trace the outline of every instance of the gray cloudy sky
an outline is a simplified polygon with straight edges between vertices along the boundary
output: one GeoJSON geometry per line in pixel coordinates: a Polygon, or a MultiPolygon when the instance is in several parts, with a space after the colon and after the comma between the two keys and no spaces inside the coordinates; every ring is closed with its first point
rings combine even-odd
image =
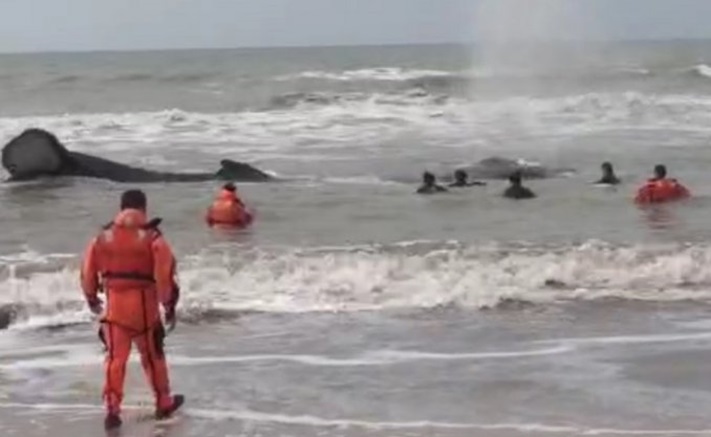
{"type": "Polygon", "coordinates": [[[626,38],[696,38],[711,37],[711,0],[0,0],[0,51],[135,49],[159,48],[366,44],[465,41],[482,36],[481,29],[486,27],[486,34],[513,38],[529,34],[555,38],[583,37],[626,38]],[[499,2],[494,11],[484,1],[499,2]]]}

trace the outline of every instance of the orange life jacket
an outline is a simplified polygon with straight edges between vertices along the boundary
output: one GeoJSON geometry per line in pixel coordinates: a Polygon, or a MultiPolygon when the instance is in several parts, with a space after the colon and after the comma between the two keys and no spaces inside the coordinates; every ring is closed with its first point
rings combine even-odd
{"type": "Polygon", "coordinates": [[[112,290],[119,290],[151,287],[155,282],[153,275],[154,267],[152,244],[155,238],[160,235],[155,226],[155,221],[138,227],[128,227],[112,223],[106,226],[103,232],[98,236],[96,244],[97,258],[103,282],[104,288],[112,290]]]}
{"type": "Polygon", "coordinates": [[[240,198],[233,192],[226,190],[221,190],[217,197],[207,211],[206,220],[209,226],[215,225],[240,228],[248,226],[252,221],[253,217],[247,210],[240,198]]]}
{"type": "Polygon", "coordinates": [[[635,201],[638,203],[658,203],[682,199],[690,196],[689,190],[677,181],[678,180],[665,178],[663,179],[651,179],[639,189],[635,201]]]}

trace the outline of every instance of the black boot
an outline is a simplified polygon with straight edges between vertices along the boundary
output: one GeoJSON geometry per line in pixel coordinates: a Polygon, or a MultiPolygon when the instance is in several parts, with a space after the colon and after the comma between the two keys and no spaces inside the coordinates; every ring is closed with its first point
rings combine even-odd
{"type": "Polygon", "coordinates": [[[161,410],[162,409],[157,409],[155,415],[156,419],[160,420],[168,418],[184,404],[185,398],[183,395],[178,394],[173,396],[172,404],[169,408],[161,410]]]}
{"type": "Polygon", "coordinates": [[[106,431],[115,430],[113,429],[119,428],[122,424],[121,418],[117,414],[109,413],[108,413],[105,418],[104,426],[106,431]]]}

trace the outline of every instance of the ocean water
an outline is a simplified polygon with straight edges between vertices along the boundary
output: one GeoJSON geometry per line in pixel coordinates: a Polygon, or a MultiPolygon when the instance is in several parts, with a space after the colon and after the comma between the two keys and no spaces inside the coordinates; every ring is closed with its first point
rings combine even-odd
{"type": "MultiPolygon", "coordinates": [[[[71,149],[163,171],[210,171],[224,158],[246,161],[290,181],[272,184],[239,184],[239,190],[258,218],[252,229],[237,233],[209,231],[201,219],[218,183],[134,185],[87,179],[60,179],[0,185],[0,305],[16,309],[11,325],[0,333],[0,427],[6,435],[78,435],[100,430],[101,356],[94,322],[82,303],[77,268],[84,245],[115,212],[121,191],[138,186],[148,192],[151,214],[164,218],[163,230],[177,252],[183,296],[178,330],[167,340],[175,389],[189,395],[184,415],[164,433],[179,436],[268,435],[428,435],[708,435],[711,425],[706,413],[711,391],[706,374],[711,327],[707,321],[711,291],[710,196],[711,41],[674,41],[540,49],[512,48],[506,63],[484,64],[474,48],[461,46],[414,46],[12,55],[0,55],[0,140],[4,143],[30,126],[52,130],[71,149]],[[560,178],[526,181],[539,197],[522,203],[501,198],[504,181],[430,197],[413,194],[424,169],[444,174],[492,155],[576,170],[560,178]],[[630,201],[656,163],[663,163],[694,192],[690,201],[641,210],[630,201]],[[593,186],[602,161],[612,161],[624,184],[611,189],[593,186]]],[[[128,386],[130,406],[151,403],[137,366],[132,364],[128,386]]],[[[139,422],[130,432],[148,436],[156,432],[151,422],[139,422]]]]}

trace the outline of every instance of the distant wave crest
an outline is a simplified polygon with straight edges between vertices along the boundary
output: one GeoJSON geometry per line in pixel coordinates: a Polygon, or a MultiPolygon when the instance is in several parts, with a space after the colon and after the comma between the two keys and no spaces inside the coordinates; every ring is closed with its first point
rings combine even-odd
{"type": "Polygon", "coordinates": [[[706,78],[711,78],[711,66],[705,64],[702,64],[692,67],[692,71],[698,75],[698,76],[706,78]]]}
{"type": "Polygon", "coordinates": [[[276,80],[283,81],[287,81],[299,79],[315,79],[337,81],[364,81],[368,80],[379,81],[403,81],[433,77],[452,77],[458,74],[449,71],[435,70],[408,69],[396,67],[382,67],[378,68],[370,68],[353,70],[337,71],[306,71],[294,74],[278,76],[276,80]]]}

